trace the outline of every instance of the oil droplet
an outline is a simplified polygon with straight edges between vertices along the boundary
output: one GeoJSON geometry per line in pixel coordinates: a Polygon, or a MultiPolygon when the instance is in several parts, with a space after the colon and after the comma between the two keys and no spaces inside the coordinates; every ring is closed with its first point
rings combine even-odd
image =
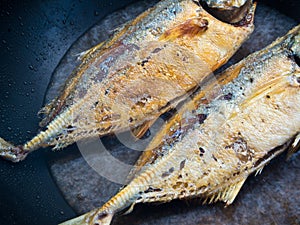
{"type": "Polygon", "coordinates": [[[29,69],[32,70],[34,70],[34,67],[31,65],[29,65],[29,69]]]}
{"type": "Polygon", "coordinates": [[[98,11],[94,11],[94,16],[99,16],[99,12],[98,11]]]}

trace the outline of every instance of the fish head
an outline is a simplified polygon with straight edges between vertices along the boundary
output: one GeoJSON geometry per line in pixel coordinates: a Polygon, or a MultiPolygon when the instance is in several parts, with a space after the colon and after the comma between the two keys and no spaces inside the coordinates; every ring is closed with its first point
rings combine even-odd
{"type": "MultiPolygon", "coordinates": [[[[249,18],[249,13],[253,14],[252,13],[251,11],[255,12],[252,8],[257,4],[252,2],[252,1],[253,0],[204,0],[200,1],[200,3],[203,7],[206,10],[212,15],[217,18],[224,22],[232,24],[238,23],[242,22],[240,21],[245,21],[245,19],[249,18]]],[[[242,23],[245,24],[244,22],[242,23]]]]}
{"type": "Polygon", "coordinates": [[[244,5],[248,1],[246,0],[202,0],[202,2],[206,2],[206,3],[209,7],[216,8],[224,10],[230,10],[235,8],[239,8],[244,5]]]}

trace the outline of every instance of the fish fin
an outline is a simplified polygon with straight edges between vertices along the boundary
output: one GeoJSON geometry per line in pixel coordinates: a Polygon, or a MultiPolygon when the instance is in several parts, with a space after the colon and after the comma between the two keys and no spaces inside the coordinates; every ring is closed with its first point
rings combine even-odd
{"type": "Polygon", "coordinates": [[[29,152],[24,150],[23,147],[24,146],[15,146],[1,138],[0,139],[0,156],[7,160],[14,162],[18,162],[24,160],[27,155],[29,152]]]}
{"type": "Polygon", "coordinates": [[[225,207],[229,205],[233,202],[240,190],[244,183],[247,178],[243,179],[238,182],[226,187],[226,188],[221,191],[214,193],[213,194],[208,196],[204,199],[203,204],[207,204],[206,203],[210,204],[218,201],[222,201],[226,203],[226,205],[225,207]]]}
{"type": "Polygon", "coordinates": [[[292,155],[300,150],[300,133],[298,133],[295,138],[293,142],[288,150],[287,159],[288,160],[290,159],[292,155]]]}
{"type": "Polygon", "coordinates": [[[230,205],[233,202],[240,190],[247,178],[244,178],[238,182],[228,187],[228,188],[225,193],[224,191],[222,194],[220,200],[224,201],[226,204],[226,206],[230,205]]]}
{"type": "Polygon", "coordinates": [[[260,173],[261,175],[262,170],[263,170],[265,165],[264,165],[260,167],[256,170],[255,176],[259,175],[260,173]]]}
{"type": "Polygon", "coordinates": [[[198,18],[193,18],[189,19],[182,23],[177,25],[173,28],[166,31],[164,33],[160,38],[161,41],[173,41],[179,38],[186,36],[190,37],[190,38],[200,34],[207,30],[208,26],[208,21],[205,19],[197,17],[198,18]]]}
{"type": "Polygon", "coordinates": [[[138,139],[142,138],[144,135],[153,124],[156,120],[150,120],[145,122],[141,125],[131,129],[132,134],[138,139]]]}

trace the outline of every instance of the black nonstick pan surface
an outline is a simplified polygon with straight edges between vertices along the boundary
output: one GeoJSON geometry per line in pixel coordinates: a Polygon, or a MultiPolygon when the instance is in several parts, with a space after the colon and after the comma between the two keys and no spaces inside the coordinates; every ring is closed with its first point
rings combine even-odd
{"type": "MultiPolygon", "coordinates": [[[[44,95],[54,70],[68,49],[87,29],[107,15],[135,1],[123,0],[73,1],[69,0],[63,1],[45,1],[41,0],[19,1],[0,1],[0,124],[0,137],[15,143],[23,143],[35,135],[39,128],[37,113],[43,105],[44,95]]],[[[51,161],[69,154],[78,154],[75,146],[71,146],[60,152],[53,152],[49,149],[41,150],[29,155],[25,161],[15,164],[0,159],[0,225],[18,224],[16,225],[55,224],[76,216],[75,211],[69,206],[56,185],[49,168],[51,161]]],[[[300,22],[300,6],[298,0],[292,1],[262,1],[300,22]]],[[[300,216],[292,222],[299,222],[300,216]]]]}

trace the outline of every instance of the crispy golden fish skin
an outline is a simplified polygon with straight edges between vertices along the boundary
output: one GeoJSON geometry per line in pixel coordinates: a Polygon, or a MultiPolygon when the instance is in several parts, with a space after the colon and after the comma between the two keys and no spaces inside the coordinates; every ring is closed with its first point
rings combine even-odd
{"type": "Polygon", "coordinates": [[[153,140],[148,149],[151,150],[153,146],[158,146],[154,150],[139,162],[140,167],[131,182],[99,209],[64,223],[62,225],[80,225],[109,224],[115,213],[131,205],[131,209],[135,203],[146,202],[166,202],[176,199],[200,197],[209,203],[223,200],[227,205],[232,203],[248,176],[254,172],[260,172],[269,161],[288,148],[299,144],[300,122],[300,68],[297,62],[300,56],[300,25],[266,48],[248,57],[219,75],[199,91],[194,94],[191,101],[187,102],[179,112],[167,123],[153,140]]]}
{"type": "Polygon", "coordinates": [[[0,138],[0,155],[9,160],[16,162],[24,159],[28,153],[41,147],[52,146],[57,150],[75,142],[86,138],[105,135],[137,127],[137,136],[141,135],[160,115],[176,105],[185,98],[187,93],[193,91],[198,84],[213,71],[225,63],[253,31],[253,23],[255,4],[251,8],[241,24],[228,24],[216,19],[206,12],[197,2],[190,0],[164,0],[129,23],[124,25],[111,39],[87,51],[81,55],[82,64],[71,75],[59,96],[43,109],[46,116],[42,123],[46,125],[44,130],[23,145],[15,146],[0,138]]]}

